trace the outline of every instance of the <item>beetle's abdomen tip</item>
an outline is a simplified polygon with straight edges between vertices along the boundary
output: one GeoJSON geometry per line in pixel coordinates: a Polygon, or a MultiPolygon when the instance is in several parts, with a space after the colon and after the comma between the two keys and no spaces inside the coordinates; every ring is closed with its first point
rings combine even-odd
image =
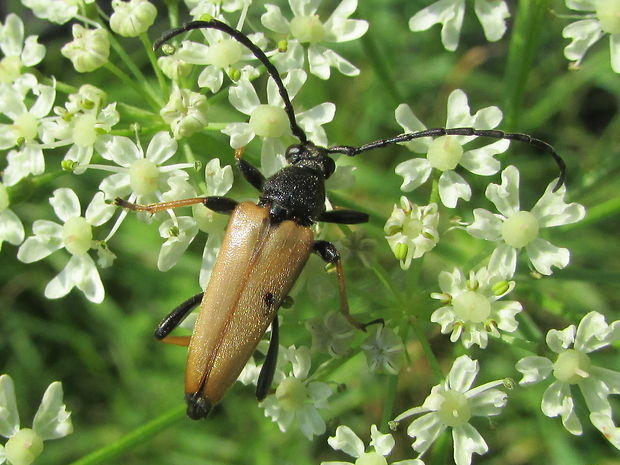
{"type": "Polygon", "coordinates": [[[194,420],[199,420],[205,418],[209,413],[212,407],[211,402],[199,393],[187,393],[185,397],[187,404],[187,408],[186,412],[189,417],[194,420]]]}

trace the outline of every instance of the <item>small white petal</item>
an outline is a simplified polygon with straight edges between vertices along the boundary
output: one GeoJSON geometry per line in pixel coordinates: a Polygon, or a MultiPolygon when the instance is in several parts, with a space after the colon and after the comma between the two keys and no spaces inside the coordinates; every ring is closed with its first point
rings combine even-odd
{"type": "Polygon", "coordinates": [[[81,214],[81,208],[79,200],[77,196],[73,190],[68,188],[59,188],[54,191],[53,196],[48,200],[52,206],[57,217],[64,222],[71,218],[79,217],[81,214]]]}
{"type": "Polygon", "coordinates": [[[85,212],[85,217],[88,223],[94,226],[99,226],[105,223],[113,216],[116,211],[114,205],[105,202],[105,196],[103,192],[97,192],[85,212]]]}
{"type": "Polygon", "coordinates": [[[154,163],[158,165],[163,163],[173,156],[176,152],[178,145],[177,141],[166,131],[162,131],[155,134],[148,145],[146,153],[146,158],[154,163]]]}
{"type": "Polygon", "coordinates": [[[200,87],[205,87],[209,89],[212,93],[217,93],[220,89],[223,83],[223,78],[224,72],[219,68],[212,65],[205,67],[198,77],[197,82],[200,87]]]}
{"type": "Polygon", "coordinates": [[[280,9],[278,6],[270,4],[265,4],[266,11],[261,17],[261,23],[267,28],[271,30],[280,34],[288,34],[289,30],[289,24],[282,14],[280,9]]]}
{"type": "Polygon", "coordinates": [[[488,199],[493,202],[500,213],[506,217],[509,217],[518,212],[520,207],[519,196],[519,172],[517,168],[511,165],[504,169],[501,175],[502,181],[501,185],[491,184],[487,187],[485,194],[488,199]]]}
{"type": "Polygon", "coordinates": [[[488,451],[488,447],[483,438],[475,428],[468,423],[461,426],[453,428],[452,434],[454,443],[454,459],[456,465],[470,465],[473,453],[481,455],[486,453],[488,451]]]}
{"type": "Polygon", "coordinates": [[[248,123],[230,123],[223,129],[220,131],[223,133],[230,136],[230,144],[232,148],[237,149],[244,147],[255,137],[255,134],[251,127],[248,123]]]}
{"type": "Polygon", "coordinates": [[[315,408],[309,405],[307,405],[297,412],[297,418],[302,432],[310,441],[316,435],[320,435],[324,433],[327,428],[323,419],[315,408]]]}
{"type": "Polygon", "coordinates": [[[511,16],[505,1],[499,1],[490,2],[486,0],[476,0],[475,5],[475,12],[480,21],[484,31],[486,39],[491,42],[495,42],[502,38],[506,30],[506,24],[505,19],[511,16]]]}
{"type": "Polygon", "coordinates": [[[24,241],[25,233],[21,220],[10,208],[0,212],[0,247],[3,241],[6,241],[14,245],[19,245],[24,241]]]}
{"type": "Polygon", "coordinates": [[[160,236],[168,239],[162,245],[159,253],[157,266],[160,271],[167,271],[175,265],[193,240],[198,232],[198,226],[193,217],[177,217],[178,227],[178,236],[169,236],[169,231],[174,225],[174,221],[171,219],[162,222],[159,228],[160,236]]]}
{"type": "Polygon", "coordinates": [[[129,167],[133,161],[143,158],[143,154],[132,140],[127,137],[121,136],[113,136],[110,138],[103,139],[104,143],[96,146],[97,149],[103,158],[110,160],[123,167],[129,167]]]}
{"type": "Polygon", "coordinates": [[[6,438],[11,437],[19,430],[20,422],[17,407],[13,380],[6,374],[0,375],[0,435],[6,437],[6,438]]]}
{"type": "Polygon", "coordinates": [[[33,421],[33,430],[44,440],[59,439],[73,432],[73,427],[70,418],[70,412],[66,412],[66,407],[63,402],[63,391],[61,382],[55,381],[49,385],[43,396],[41,403],[33,421]]]}
{"type": "Polygon", "coordinates": [[[595,427],[618,449],[620,449],[620,427],[616,427],[614,423],[612,417],[598,413],[591,413],[590,416],[590,420],[595,427]]]}
{"type": "Polygon", "coordinates": [[[335,450],[340,450],[355,458],[357,458],[363,454],[365,450],[362,440],[347,426],[341,424],[336,430],[335,436],[329,437],[327,443],[335,450]]]}
{"type": "Polygon", "coordinates": [[[462,355],[455,360],[446,379],[448,382],[451,389],[464,393],[471,387],[479,371],[479,365],[477,361],[473,360],[466,355],[462,355]]]}
{"type": "Polygon", "coordinates": [[[33,231],[36,234],[26,239],[20,247],[18,251],[17,258],[24,263],[31,263],[46,257],[63,246],[62,231],[62,227],[55,223],[45,220],[37,220],[33,225],[33,231]],[[44,233],[37,233],[41,231],[44,233]]]}
{"type": "Polygon", "coordinates": [[[552,273],[551,266],[561,269],[567,266],[570,260],[570,253],[568,249],[556,247],[549,242],[541,238],[537,238],[525,247],[529,258],[532,264],[537,271],[544,275],[551,275],[552,273]]]}
{"type": "Polygon", "coordinates": [[[401,163],[397,165],[395,170],[396,174],[403,177],[403,182],[400,188],[405,192],[409,192],[415,189],[428,180],[429,177],[432,171],[432,168],[429,162],[426,158],[414,158],[401,163]]]}
{"type": "MultiPolygon", "coordinates": [[[[407,104],[400,104],[395,111],[395,118],[398,124],[403,128],[405,132],[412,133],[418,132],[427,129],[425,125],[420,121],[407,104]]],[[[409,142],[403,144],[410,150],[417,153],[427,153],[433,139],[429,137],[425,137],[420,139],[415,139],[409,142]]]]}
{"type": "Polygon", "coordinates": [[[360,70],[350,62],[332,50],[316,44],[312,44],[308,50],[308,60],[311,73],[322,79],[328,79],[330,76],[330,67],[334,67],[342,74],[346,76],[359,76],[360,70]]]}
{"type": "Polygon", "coordinates": [[[84,294],[87,299],[95,303],[99,303],[103,300],[105,292],[97,269],[95,264],[88,254],[78,256],[73,255],[63,270],[47,284],[44,295],[48,298],[53,299],[62,297],[69,293],[73,287],[78,287],[84,294]]]}
{"type": "Polygon", "coordinates": [[[586,213],[585,209],[581,204],[575,203],[568,204],[564,202],[564,197],[566,193],[566,188],[563,184],[556,192],[552,192],[556,182],[555,180],[548,185],[545,192],[532,209],[531,212],[536,218],[540,227],[550,227],[574,223],[583,219],[586,213]]]}
{"type": "Polygon", "coordinates": [[[472,236],[482,239],[492,241],[499,241],[501,238],[502,217],[492,213],[484,209],[478,208],[473,210],[474,217],[474,221],[464,229],[472,236]]]}
{"type": "Polygon", "coordinates": [[[463,154],[460,163],[461,165],[473,173],[478,175],[487,176],[497,173],[499,170],[501,165],[499,161],[494,158],[494,155],[505,152],[509,148],[510,141],[506,140],[500,140],[493,143],[477,149],[466,151],[463,154]]]}
{"type": "Polygon", "coordinates": [[[254,88],[248,79],[241,78],[235,86],[230,87],[229,92],[229,101],[237,110],[244,114],[249,115],[260,105],[260,101],[254,88]]]}
{"type": "Polygon", "coordinates": [[[620,73],[620,33],[610,34],[610,46],[611,62],[611,66],[614,72],[620,73]]]}
{"type": "Polygon", "coordinates": [[[563,425],[571,434],[578,435],[582,434],[582,426],[574,410],[574,405],[573,400],[570,394],[570,387],[566,384],[555,380],[545,391],[541,405],[541,410],[546,416],[553,417],[561,415],[563,425]]]}
{"type": "Polygon", "coordinates": [[[438,183],[440,199],[445,206],[449,208],[455,208],[459,199],[463,199],[468,202],[471,197],[471,188],[463,178],[453,170],[443,171],[438,183]]]}
{"type": "Polygon", "coordinates": [[[407,434],[415,440],[412,446],[420,455],[424,454],[433,443],[446,428],[446,426],[441,422],[437,413],[433,412],[419,417],[410,424],[407,430],[407,434]]]}
{"type": "Polygon", "coordinates": [[[495,271],[498,276],[502,276],[505,279],[510,279],[514,274],[516,270],[517,260],[517,250],[514,248],[506,244],[499,244],[493,252],[490,258],[488,268],[495,271]]]}
{"type": "Polygon", "coordinates": [[[519,360],[516,365],[516,369],[523,374],[523,378],[518,382],[523,385],[535,383],[545,379],[550,375],[553,369],[553,363],[547,358],[539,356],[529,356],[519,360]]]}
{"type": "Polygon", "coordinates": [[[599,413],[610,416],[613,414],[611,405],[608,398],[609,397],[610,391],[604,383],[600,380],[590,376],[589,378],[585,378],[579,383],[579,387],[588,407],[589,411],[593,413],[599,413]]]}
{"type": "Polygon", "coordinates": [[[564,48],[564,54],[567,59],[572,60],[578,63],[580,62],[588,49],[597,41],[602,37],[603,33],[599,22],[594,19],[585,19],[570,24],[563,29],[562,36],[566,38],[572,39],[571,43],[564,48]]]}
{"type": "Polygon", "coordinates": [[[395,444],[395,440],[391,434],[382,434],[377,428],[374,424],[371,427],[371,437],[370,446],[374,447],[375,451],[380,455],[387,456],[392,450],[395,444]]]}

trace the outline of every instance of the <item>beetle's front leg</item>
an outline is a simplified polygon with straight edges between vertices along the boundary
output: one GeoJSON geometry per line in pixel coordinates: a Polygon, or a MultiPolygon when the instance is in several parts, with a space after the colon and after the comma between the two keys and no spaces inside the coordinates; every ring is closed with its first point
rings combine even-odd
{"type": "Polygon", "coordinates": [[[173,201],[150,204],[144,205],[131,203],[119,198],[114,199],[114,205],[129,209],[135,211],[142,211],[150,213],[155,213],[169,209],[171,209],[199,204],[202,204],[208,208],[218,213],[229,214],[234,210],[238,202],[230,198],[218,196],[210,196],[208,197],[198,197],[173,201]]]}
{"type": "Polygon", "coordinates": [[[177,345],[188,346],[190,337],[188,336],[181,336],[177,337],[169,335],[187,316],[201,301],[204,294],[203,291],[193,296],[182,303],[170,312],[160,323],[156,329],[154,336],[163,342],[177,345]]]}
{"type": "Polygon", "coordinates": [[[243,148],[235,150],[235,158],[237,162],[237,166],[244,178],[253,186],[258,190],[262,192],[263,186],[265,179],[264,175],[254,166],[250,163],[242,158],[243,148]]]}
{"type": "Polygon", "coordinates": [[[331,242],[320,240],[314,242],[313,251],[320,255],[323,260],[327,262],[335,265],[338,277],[339,292],[340,300],[340,310],[343,315],[351,325],[363,331],[366,331],[366,327],[373,324],[379,323],[383,324],[383,319],[379,319],[365,323],[361,323],[351,316],[348,304],[344,275],[342,267],[341,260],[339,253],[335,246],[331,242]]]}

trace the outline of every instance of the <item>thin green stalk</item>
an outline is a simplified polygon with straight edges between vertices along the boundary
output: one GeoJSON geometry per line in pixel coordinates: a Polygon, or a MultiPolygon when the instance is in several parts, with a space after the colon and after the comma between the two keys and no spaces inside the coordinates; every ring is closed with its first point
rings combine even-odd
{"type": "Polygon", "coordinates": [[[387,431],[389,427],[388,423],[395,417],[393,412],[398,380],[398,375],[387,375],[385,381],[385,387],[383,391],[383,397],[384,403],[380,425],[380,429],[383,431],[387,431]]]}
{"type": "Polygon", "coordinates": [[[110,42],[112,47],[133,75],[135,79],[143,85],[143,89],[140,89],[140,92],[145,91],[148,97],[149,97],[155,102],[154,109],[157,110],[163,106],[163,101],[154,90],[144,75],[129,56],[127,54],[123,48],[113,35],[114,34],[108,34],[110,42]]]}
{"type": "MultiPolygon", "coordinates": [[[[133,89],[140,94],[143,94],[143,89],[139,86],[127,75],[120,69],[109,61],[104,64],[105,68],[113,74],[125,84],[133,89]]],[[[151,106],[154,110],[158,110],[160,107],[155,99],[148,93],[144,94],[144,95],[151,106]]]]}
{"type": "Polygon", "coordinates": [[[438,360],[432,350],[429,343],[425,333],[422,331],[420,325],[417,324],[417,317],[410,317],[410,325],[415,333],[416,337],[420,343],[426,358],[435,374],[437,382],[439,382],[445,378],[445,377],[438,360]]]}
{"type": "Polygon", "coordinates": [[[164,0],[168,10],[168,17],[171,28],[176,28],[179,24],[178,0],[164,0]]]}
{"type": "Polygon", "coordinates": [[[138,445],[145,443],[160,432],[176,423],[185,417],[185,405],[180,405],[165,413],[159,417],[144,425],[137,428],[118,440],[87,455],[69,465],[93,465],[103,463],[112,463],[111,460],[119,456],[138,445]]]}
{"type": "Polygon", "coordinates": [[[165,96],[169,95],[169,90],[167,82],[157,62],[157,57],[153,49],[152,43],[146,33],[142,33],[139,37],[143,45],[159,84],[160,89],[165,96]]]}
{"type": "Polygon", "coordinates": [[[548,0],[521,0],[517,2],[518,8],[515,18],[508,55],[505,76],[506,89],[505,94],[504,128],[511,130],[519,126],[518,120],[521,110],[525,88],[539,44],[540,38],[545,27],[545,18],[548,12],[548,0]]]}

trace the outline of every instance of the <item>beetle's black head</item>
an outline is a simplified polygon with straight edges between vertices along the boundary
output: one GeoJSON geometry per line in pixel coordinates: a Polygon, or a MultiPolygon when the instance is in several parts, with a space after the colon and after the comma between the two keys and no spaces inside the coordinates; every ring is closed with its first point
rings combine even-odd
{"type": "Polygon", "coordinates": [[[212,406],[210,401],[203,396],[201,392],[195,393],[187,393],[185,397],[187,404],[187,408],[186,412],[189,417],[194,420],[198,420],[204,418],[208,415],[210,411],[212,406]]]}
{"type": "Polygon", "coordinates": [[[319,172],[323,175],[324,179],[328,179],[332,175],[335,170],[335,163],[324,148],[317,146],[310,142],[292,145],[287,148],[285,156],[290,165],[301,167],[307,167],[319,172]]]}

